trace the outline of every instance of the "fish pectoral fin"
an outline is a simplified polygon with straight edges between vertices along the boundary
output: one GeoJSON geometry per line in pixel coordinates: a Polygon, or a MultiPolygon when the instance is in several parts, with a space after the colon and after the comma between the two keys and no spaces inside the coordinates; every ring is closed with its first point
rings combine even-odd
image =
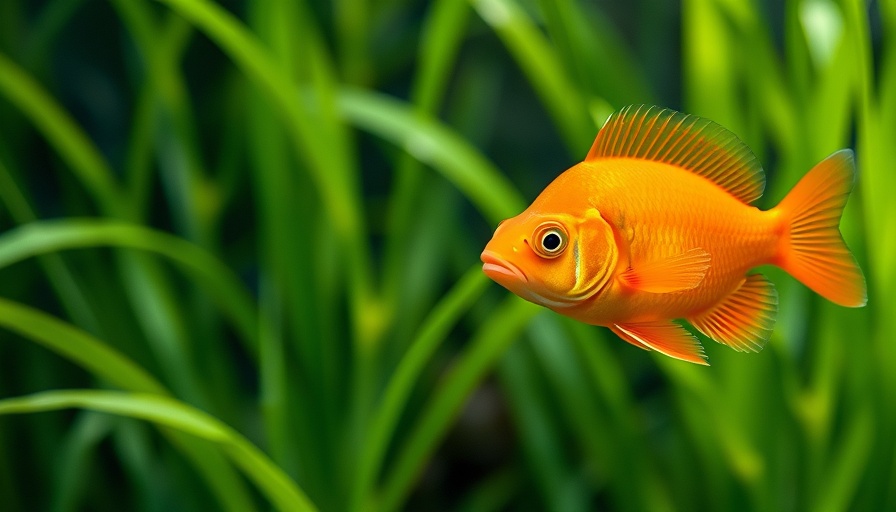
{"type": "Polygon", "coordinates": [[[745,278],[737,289],[723,299],[715,306],[702,314],[688,320],[694,327],[708,337],[737,351],[744,352],[750,351],[757,352],[763,348],[769,337],[776,319],[777,305],[777,293],[773,284],[761,274],[754,274],[745,278]]]}
{"type": "Polygon", "coordinates": [[[626,341],[642,348],[652,349],[670,357],[684,361],[708,366],[707,358],[702,346],[695,336],[681,326],[670,321],[661,321],[657,322],[628,324],[615,324],[610,327],[613,332],[626,341]]]}
{"type": "Polygon", "coordinates": [[[644,262],[636,267],[632,267],[620,274],[621,281],[627,286],[634,289],[651,293],[668,293],[689,290],[698,286],[703,280],[710,266],[711,255],[701,248],[695,248],[681,254],[659,260],[644,262]]]}

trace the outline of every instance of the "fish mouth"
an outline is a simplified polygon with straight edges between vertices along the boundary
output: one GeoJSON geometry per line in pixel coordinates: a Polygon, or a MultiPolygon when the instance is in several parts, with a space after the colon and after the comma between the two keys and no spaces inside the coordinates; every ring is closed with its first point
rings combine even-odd
{"type": "Polygon", "coordinates": [[[498,254],[488,250],[484,250],[481,255],[481,260],[483,263],[483,272],[491,278],[495,279],[501,276],[514,277],[523,283],[527,283],[528,279],[525,274],[520,268],[499,256],[498,254]]]}

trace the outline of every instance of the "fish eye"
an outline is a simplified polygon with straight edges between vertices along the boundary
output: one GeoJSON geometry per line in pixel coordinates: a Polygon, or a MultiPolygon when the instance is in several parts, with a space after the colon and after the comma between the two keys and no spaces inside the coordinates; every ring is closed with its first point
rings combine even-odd
{"type": "Polygon", "coordinates": [[[541,225],[537,228],[534,237],[538,242],[535,247],[538,254],[543,257],[548,258],[552,258],[558,256],[565,248],[567,244],[567,235],[565,229],[555,222],[549,222],[541,225]]]}
{"type": "Polygon", "coordinates": [[[542,242],[542,248],[549,252],[555,251],[560,247],[562,240],[559,233],[555,231],[550,231],[543,235],[542,242]]]}

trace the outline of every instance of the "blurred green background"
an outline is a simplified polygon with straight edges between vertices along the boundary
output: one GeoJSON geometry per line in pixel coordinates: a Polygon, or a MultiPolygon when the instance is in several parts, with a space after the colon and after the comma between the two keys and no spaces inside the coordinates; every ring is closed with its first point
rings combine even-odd
{"type": "Polygon", "coordinates": [[[3,0],[0,11],[0,510],[183,510],[461,511],[896,510],[896,222],[896,40],[896,2],[860,0],[605,0],[337,0],[3,0]],[[769,180],[762,207],[775,205],[813,164],[843,146],[856,149],[860,176],[842,221],[842,231],[868,277],[869,306],[852,311],[829,304],[777,269],[766,269],[780,292],[779,318],[770,343],[760,354],[740,354],[706,341],[712,367],[698,367],[634,349],[604,329],[577,324],[515,298],[482,276],[478,255],[497,221],[518,213],[555,175],[583,158],[599,126],[613,110],[630,103],[654,103],[711,118],[739,134],[764,162],[769,180]]]}

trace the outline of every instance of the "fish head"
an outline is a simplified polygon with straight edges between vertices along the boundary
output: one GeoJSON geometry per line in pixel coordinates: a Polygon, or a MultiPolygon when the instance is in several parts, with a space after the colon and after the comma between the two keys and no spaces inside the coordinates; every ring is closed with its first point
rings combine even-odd
{"type": "Polygon", "coordinates": [[[524,299],[556,310],[574,306],[596,295],[604,288],[616,266],[619,253],[611,226],[592,208],[581,214],[547,214],[528,211],[500,223],[481,255],[485,275],[524,299]]]}

